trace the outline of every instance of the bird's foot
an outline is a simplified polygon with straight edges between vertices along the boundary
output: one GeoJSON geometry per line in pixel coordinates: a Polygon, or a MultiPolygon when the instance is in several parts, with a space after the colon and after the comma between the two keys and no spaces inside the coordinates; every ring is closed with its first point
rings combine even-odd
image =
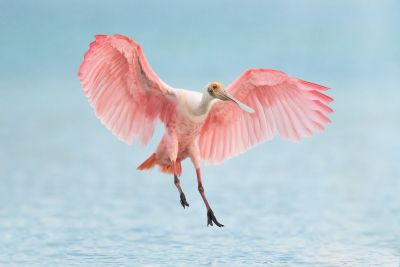
{"type": "Polygon", "coordinates": [[[224,225],[218,222],[211,208],[209,210],[208,208],[207,215],[207,226],[211,225],[212,226],[213,226],[213,222],[219,227],[223,227],[224,225]]]}
{"type": "Polygon", "coordinates": [[[186,206],[189,207],[189,205],[186,200],[185,194],[182,192],[180,195],[180,202],[184,209],[185,209],[186,206]]]}

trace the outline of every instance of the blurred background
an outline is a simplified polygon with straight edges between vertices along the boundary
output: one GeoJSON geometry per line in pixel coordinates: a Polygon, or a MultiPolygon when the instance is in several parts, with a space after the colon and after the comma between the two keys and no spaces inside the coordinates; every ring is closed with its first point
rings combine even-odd
{"type": "Polygon", "coordinates": [[[17,1],[0,1],[0,266],[282,266],[400,266],[400,146],[397,138],[400,128],[400,90],[400,1],[393,1],[180,1],[17,1]],[[207,82],[215,80],[228,84],[247,68],[260,67],[283,70],[290,75],[332,87],[328,94],[334,98],[332,120],[326,131],[298,144],[274,139],[220,165],[203,167],[204,186],[216,216],[226,226],[222,229],[206,226],[206,211],[197,190],[195,174],[189,161],[184,164],[182,182],[190,208],[183,211],[172,178],[156,171],[138,172],[135,167],[153,152],[164,129],[160,124],[149,147],[125,146],[102,126],[87,103],[76,75],[84,54],[95,34],[124,34],[139,42],[155,72],[169,85],[200,91],[207,82]]]}

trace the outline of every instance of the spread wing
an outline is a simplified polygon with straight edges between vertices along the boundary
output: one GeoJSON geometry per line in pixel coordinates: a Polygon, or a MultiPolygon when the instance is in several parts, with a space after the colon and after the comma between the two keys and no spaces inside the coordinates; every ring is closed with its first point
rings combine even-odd
{"type": "Polygon", "coordinates": [[[135,139],[139,139],[143,144],[147,144],[153,134],[155,125],[158,117],[165,123],[175,114],[176,103],[175,90],[160,79],[151,68],[145,57],[139,44],[122,35],[97,35],[85,55],[79,70],[78,75],[85,94],[94,110],[96,115],[107,128],[122,141],[132,144],[135,139]]]}
{"type": "Polygon", "coordinates": [[[326,105],[334,99],[320,92],[329,89],[323,86],[287,76],[284,72],[266,69],[250,69],[243,74],[226,89],[233,96],[254,109],[255,113],[248,113],[243,111],[231,102],[218,101],[211,109],[199,136],[198,141],[201,156],[203,160],[213,163],[217,163],[241,153],[262,142],[272,139],[276,134],[284,139],[297,141],[305,137],[309,137],[315,132],[320,132],[324,130],[324,124],[331,122],[326,115],[334,111],[326,105]]]}

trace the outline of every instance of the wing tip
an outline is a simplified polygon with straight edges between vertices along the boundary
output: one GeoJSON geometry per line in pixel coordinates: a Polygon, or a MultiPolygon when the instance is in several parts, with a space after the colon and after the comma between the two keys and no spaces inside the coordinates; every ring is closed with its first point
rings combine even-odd
{"type": "Polygon", "coordinates": [[[323,85],[307,81],[299,79],[297,79],[298,82],[310,89],[313,90],[327,91],[331,89],[332,88],[323,85]]]}
{"type": "Polygon", "coordinates": [[[316,90],[312,90],[310,91],[309,92],[309,93],[318,100],[319,100],[325,103],[330,103],[335,100],[331,97],[327,95],[316,90]]]}

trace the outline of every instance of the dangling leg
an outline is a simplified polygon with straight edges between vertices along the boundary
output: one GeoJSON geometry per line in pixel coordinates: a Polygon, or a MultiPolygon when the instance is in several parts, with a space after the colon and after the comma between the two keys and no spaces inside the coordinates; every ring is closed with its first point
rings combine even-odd
{"type": "Polygon", "coordinates": [[[200,168],[196,168],[196,172],[198,184],[198,189],[205,204],[207,209],[207,226],[209,225],[213,226],[213,221],[218,227],[222,227],[225,226],[218,222],[207,200],[205,195],[204,190],[201,179],[200,168]]]}
{"type": "Polygon", "coordinates": [[[178,177],[177,169],[176,165],[176,161],[174,161],[172,162],[174,173],[174,183],[178,190],[180,194],[180,199],[181,205],[182,205],[184,209],[186,206],[189,207],[189,205],[186,200],[185,194],[184,194],[182,189],[180,185],[180,181],[178,177]]]}
{"type": "Polygon", "coordinates": [[[207,226],[209,225],[213,226],[213,222],[219,227],[225,226],[218,222],[209,204],[205,195],[204,190],[202,183],[200,171],[200,159],[199,155],[200,155],[198,148],[195,144],[193,144],[189,147],[188,152],[193,164],[196,169],[197,180],[198,184],[198,189],[204,202],[207,209],[207,226]]]}
{"type": "MultiPolygon", "coordinates": [[[[176,163],[178,152],[178,140],[176,136],[173,132],[168,132],[168,133],[164,135],[156,151],[161,150],[160,154],[166,152],[171,162],[172,171],[174,175],[174,183],[178,190],[180,195],[180,201],[183,208],[188,207],[189,205],[186,200],[185,196],[181,187],[179,178],[177,177],[179,176],[181,171],[180,168],[178,170],[178,164],[176,163]]],[[[171,169],[167,168],[170,166],[165,166],[167,167],[166,172],[167,172],[171,173],[171,169]]]]}

